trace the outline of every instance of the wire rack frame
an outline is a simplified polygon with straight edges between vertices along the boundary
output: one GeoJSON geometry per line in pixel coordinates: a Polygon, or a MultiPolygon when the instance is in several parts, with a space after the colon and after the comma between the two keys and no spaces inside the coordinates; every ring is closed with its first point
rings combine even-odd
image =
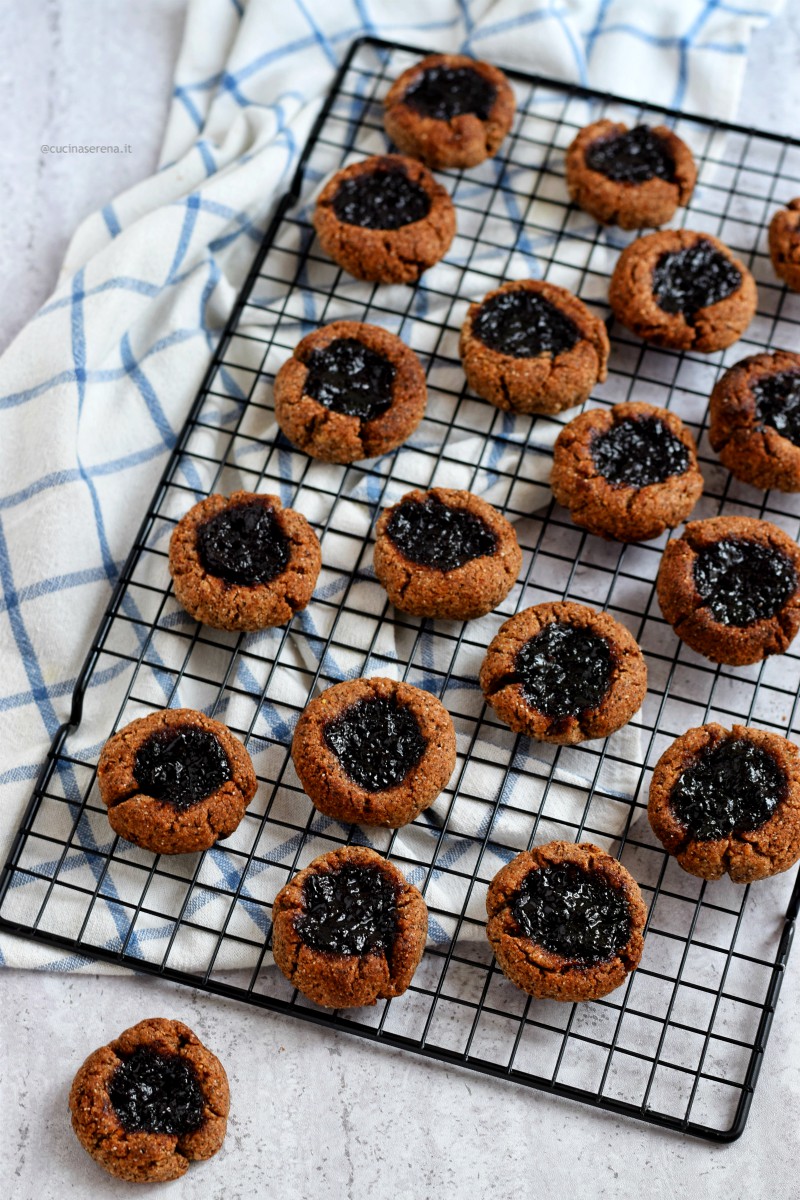
{"type": "Polygon", "coordinates": [[[691,143],[699,168],[699,187],[680,223],[720,235],[750,266],[759,284],[759,315],[734,350],[709,357],[650,349],[610,322],[612,353],[608,381],[595,391],[592,404],[644,398],[678,411],[697,437],[707,489],[695,515],[743,512],[772,519],[797,537],[800,511],[796,498],[746,489],[721,469],[706,440],[706,400],[719,371],[748,352],[791,345],[800,322],[800,303],[775,283],[764,248],[764,226],[772,207],[800,191],[800,142],[511,71],[519,99],[515,126],[496,159],[471,172],[444,172],[457,209],[459,233],[447,257],[413,289],[356,284],[321,256],[309,225],[309,201],[322,178],[352,158],[384,148],[379,105],[392,79],[424,51],[371,38],[355,41],[313,128],[289,191],[280,203],[129,556],[76,686],[69,720],[57,733],[4,869],[0,898],[0,928],[79,952],[718,1142],[732,1141],[745,1127],[789,951],[800,894],[793,873],[750,888],[705,883],[683,874],[655,841],[644,816],[651,768],[672,737],[705,720],[752,723],[790,735],[797,732],[800,659],[795,652],[739,671],[712,665],[680,645],[654,601],[654,578],[665,539],[641,546],[608,545],[578,531],[549,497],[544,466],[563,418],[512,418],[469,396],[458,367],[457,332],[467,304],[504,278],[537,274],[565,285],[605,313],[608,274],[628,235],[600,228],[569,206],[563,179],[563,152],[580,125],[607,114],[630,121],[664,119],[691,143]],[[627,985],[600,1002],[577,1006],[535,1001],[514,988],[494,966],[483,932],[482,902],[489,879],[513,853],[554,836],[597,841],[619,856],[639,881],[649,909],[645,956],[627,985]],[[404,832],[364,830],[321,819],[301,792],[288,752],[293,722],[314,691],[345,676],[393,671],[439,695],[453,715],[460,743],[457,770],[439,803],[404,832]],[[278,888],[315,854],[347,842],[369,844],[392,857],[426,895],[432,920],[428,949],[407,994],[370,1010],[334,1014],[311,1006],[269,963],[269,908],[278,888]],[[625,732],[575,749],[533,746],[495,721],[475,685],[476,668],[498,623],[520,607],[557,597],[604,606],[632,629],[648,657],[649,684],[646,704],[625,732]],[[205,855],[161,859],[111,837],[94,781],[98,750],[111,731],[141,713],[181,702],[219,716],[247,742],[262,785],[237,834],[205,855]],[[430,400],[427,418],[407,447],[384,459],[331,470],[297,453],[273,430],[270,388],[275,371],[307,329],[344,315],[385,325],[408,339],[427,367],[430,400]],[[196,626],[179,610],[170,591],[165,546],[174,523],[198,497],[236,487],[275,492],[307,513],[322,540],[324,567],[311,607],[284,629],[238,637],[196,626]],[[435,483],[481,490],[515,522],[524,557],[521,579],[497,614],[463,626],[412,619],[392,609],[371,573],[371,530],[381,507],[413,487],[435,483]]]}

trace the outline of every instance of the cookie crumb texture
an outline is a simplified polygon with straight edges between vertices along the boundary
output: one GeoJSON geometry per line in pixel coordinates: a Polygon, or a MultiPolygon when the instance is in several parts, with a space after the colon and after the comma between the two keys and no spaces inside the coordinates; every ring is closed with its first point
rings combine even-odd
{"type": "Polygon", "coordinates": [[[688,730],[670,745],[656,764],[651,781],[648,808],[649,822],[662,844],[687,872],[711,881],[728,874],[735,883],[747,884],[790,869],[800,857],[800,753],[796,745],[778,734],[735,724],[730,732],[716,722],[688,730]]]}
{"type": "Polygon", "coordinates": [[[273,906],[273,953],[276,965],[296,988],[318,1005],[334,1008],[361,1007],[400,995],[407,989],[424,951],[427,934],[427,909],[424,899],[395,866],[369,848],[349,846],[319,856],[279,891],[273,906]]]}
{"type": "Polygon", "coordinates": [[[584,127],[569,146],[566,158],[566,181],[571,200],[602,224],[615,224],[626,230],[660,226],[671,220],[677,208],[688,204],[696,181],[697,171],[693,156],[687,145],[666,126],[628,128],[625,124],[604,119],[584,127]]]}
{"type": "Polygon", "coordinates": [[[657,579],[657,594],[662,613],[682,641],[712,661],[734,665],[746,665],[786,650],[800,627],[800,549],[784,531],[772,523],[744,517],[718,517],[689,523],[680,538],[673,538],[666,547],[657,579]]]}
{"type": "Polygon", "coordinates": [[[97,775],[101,798],[107,807],[109,822],[116,833],[132,843],[160,854],[179,854],[205,850],[236,830],[256,789],[256,775],[245,747],[224,725],[193,709],[168,709],[132,721],[107,741],[100,756],[97,775]]]}
{"type": "Polygon", "coordinates": [[[777,210],[770,221],[768,239],[770,255],[775,272],[792,291],[800,291],[800,196],[793,199],[784,207],[777,210]]]}
{"type": "Polygon", "coordinates": [[[191,1161],[205,1160],[219,1152],[225,1136],[229,1106],[228,1080],[221,1063],[184,1023],[155,1017],[144,1021],[123,1032],[118,1038],[89,1056],[76,1074],[70,1091],[69,1104],[73,1128],[83,1148],[111,1175],[131,1182],[146,1183],[168,1182],[184,1175],[191,1161]]]}
{"type": "Polygon", "coordinates": [[[371,156],[336,173],[322,189],[314,211],[313,223],[323,251],[347,272],[359,279],[381,283],[414,283],[447,252],[456,231],[455,210],[450,196],[422,163],[401,155],[371,156]]]}
{"type": "Polygon", "coordinates": [[[515,110],[514,93],[504,73],[490,64],[461,55],[431,55],[404,71],[394,83],[386,96],[384,123],[387,134],[402,153],[421,159],[434,169],[472,167],[494,155],[510,129],[515,110]]]}
{"type": "Polygon", "coordinates": [[[724,466],[737,478],[755,487],[792,492],[800,492],[800,355],[786,351],[749,356],[728,369],[716,384],[711,394],[709,440],[724,466]]]}
{"type": "Polygon", "coordinates": [[[574,602],[552,602],[527,608],[504,623],[490,645],[480,671],[480,684],[487,702],[512,730],[544,742],[570,744],[608,736],[626,724],[640,708],[646,694],[647,670],[641,650],[628,630],[608,614],[574,602]]]}
{"type": "Polygon", "coordinates": [[[432,804],[449,780],[456,763],[456,741],[453,722],[440,701],[427,692],[406,683],[379,677],[344,682],[330,687],[306,706],[298,721],[292,743],[292,758],[302,786],[317,809],[329,817],[348,822],[395,827],[404,826],[432,804]]]}
{"type": "Polygon", "coordinates": [[[597,382],[605,381],[609,346],[605,325],[580,300],[565,289],[543,281],[525,280],[508,282],[470,306],[460,337],[460,353],[468,384],[473,391],[502,410],[523,413],[552,414],[584,402],[597,382]]]}
{"type": "Polygon", "coordinates": [[[647,912],[637,882],[618,861],[593,844],[555,841],[518,855],[497,874],[488,888],[486,903],[488,916],[487,935],[500,968],[514,984],[535,997],[574,1002],[598,999],[620,986],[641,961],[647,912]]]}
{"type": "Polygon", "coordinates": [[[396,608],[416,616],[466,621],[489,613],[506,597],[516,581],[523,560],[513,526],[487,502],[469,491],[435,488],[427,492],[411,491],[393,506],[384,510],[377,524],[374,563],[376,575],[396,608]]]}
{"type": "Polygon", "coordinates": [[[321,568],[321,552],[317,536],[303,515],[282,505],[277,496],[237,491],[228,498],[215,493],[192,507],[178,523],[170,540],[169,567],[177,600],[193,618],[210,627],[235,631],[254,631],[287,623],[295,613],[308,606],[321,568]]]}
{"type": "Polygon", "coordinates": [[[386,454],[403,444],[418,426],[425,413],[427,393],[424,371],[414,352],[388,330],[364,323],[341,321],[324,326],[303,338],[277,374],[274,391],[275,417],[283,433],[295,446],[315,458],[336,463],[349,463],[386,454]]]}

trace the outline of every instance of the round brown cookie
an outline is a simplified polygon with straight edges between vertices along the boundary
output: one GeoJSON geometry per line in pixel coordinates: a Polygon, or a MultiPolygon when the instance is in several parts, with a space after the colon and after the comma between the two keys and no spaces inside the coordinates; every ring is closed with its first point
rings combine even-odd
{"type": "Polygon", "coordinates": [[[397,504],[383,511],[377,524],[374,563],[376,575],[393,603],[400,610],[417,616],[465,621],[488,613],[505,598],[516,580],[523,559],[513,526],[487,502],[469,491],[435,488],[427,492],[415,491],[406,494],[397,504]]]}
{"type": "Polygon", "coordinates": [[[516,985],[534,997],[573,1002],[599,999],[621,985],[638,965],[642,954],[647,913],[637,882],[618,861],[593,844],[555,841],[518,855],[495,875],[486,895],[487,935],[502,972],[516,985]]]}
{"type": "Polygon", "coordinates": [[[421,159],[433,168],[464,168],[474,166],[494,155],[510,129],[515,110],[514,93],[504,73],[488,63],[462,55],[430,55],[402,73],[392,86],[385,99],[384,125],[388,135],[402,152],[421,159]]]}
{"type": "Polygon", "coordinates": [[[185,1174],[191,1161],[209,1159],[220,1150],[225,1136],[229,1104],[228,1080],[223,1066],[187,1026],[178,1021],[156,1018],[141,1021],[89,1056],[77,1072],[70,1091],[69,1102],[73,1129],[84,1149],[111,1175],[131,1182],[154,1183],[175,1180],[185,1174]]]}
{"type": "Polygon", "coordinates": [[[378,1000],[399,996],[407,989],[423,953],[427,935],[427,907],[421,893],[407,881],[400,870],[373,850],[349,845],[316,858],[279,891],[273,906],[273,952],[276,965],[296,988],[315,1003],[325,1007],[344,1008],[374,1005],[378,1000]]]}
{"type": "Polygon", "coordinates": [[[504,411],[553,414],[584,402],[597,382],[605,380],[609,345],[605,325],[576,297],[563,288],[536,279],[508,282],[471,305],[460,334],[460,356],[471,390],[504,411]]]}
{"type": "Polygon", "coordinates": [[[556,500],[569,509],[573,523],[599,536],[627,542],[650,540],[682,522],[689,514],[703,491],[703,479],[698,467],[694,440],[679,418],[665,409],[639,402],[627,402],[605,409],[593,409],[572,419],[559,434],[555,444],[551,483],[556,500]]]}
{"type": "Polygon", "coordinates": [[[783,208],[777,210],[770,221],[768,238],[770,255],[775,273],[794,291],[800,290],[800,196],[793,199],[783,208]]]}
{"type": "Polygon", "coordinates": [[[615,224],[627,230],[666,224],[673,216],[677,208],[688,203],[696,182],[697,170],[692,153],[683,140],[667,127],[641,125],[630,130],[625,124],[604,119],[583,127],[571,144],[566,155],[566,182],[571,199],[602,224],[615,224]]]}
{"type": "Polygon", "coordinates": [[[711,353],[729,346],[742,335],[755,314],[757,301],[756,285],[750,272],[721,241],[709,234],[680,229],[659,231],[639,238],[623,251],[613,272],[609,292],[609,301],[616,318],[640,337],[658,346],[711,353]]]}
{"type": "Polygon", "coordinates": [[[480,673],[480,685],[488,702],[511,729],[547,743],[570,744],[607,736],[624,726],[641,706],[646,693],[647,671],[642,652],[630,632],[606,612],[600,612],[581,604],[568,601],[539,604],[521,611],[503,624],[489,646],[480,673]]]}
{"type": "Polygon", "coordinates": [[[332,686],[309,703],[298,720],[292,743],[292,758],[302,786],[319,812],[338,820],[393,827],[405,825],[432,804],[449,780],[456,762],[456,739],[452,720],[440,701],[429,693],[403,682],[376,677],[355,679],[332,686]]]}
{"type": "Polygon", "coordinates": [[[221,723],[193,709],[167,709],[134,720],[106,741],[99,760],[97,775],[101,798],[107,807],[109,822],[116,833],[132,843],[161,854],[177,854],[204,850],[235,831],[256,791],[256,777],[249,755],[239,740],[221,723]]]}
{"type": "Polygon", "coordinates": [[[383,455],[399,447],[415,430],[424,416],[427,398],[425,374],[414,352],[392,333],[374,325],[338,320],[305,336],[279,371],[274,386],[275,417],[282,431],[291,442],[311,456],[328,462],[348,463],[383,455]]]}
{"type": "Polygon", "coordinates": [[[192,507],[175,527],[170,541],[169,564],[176,598],[192,617],[206,625],[226,630],[251,631],[284,624],[308,604],[321,568],[321,553],[318,538],[303,515],[282,506],[278,497],[237,491],[228,498],[215,493],[192,507]]]}
{"type": "Polygon", "coordinates": [[[662,613],[682,641],[712,661],[734,665],[746,665],[786,650],[800,627],[800,548],[784,531],[770,522],[744,517],[717,517],[688,523],[681,537],[671,539],[665,550],[657,579],[657,594],[662,613]]]}
{"type": "Polygon", "coordinates": [[[456,232],[455,208],[449,195],[421,162],[401,155],[372,156],[340,170],[327,183],[320,194],[313,215],[313,224],[323,250],[333,261],[357,278],[382,283],[412,283],[444,256],[456,232]]]}
{"type": "Polygon", "coordinates": [[[656,764],[650,787],[648,813],[651,826],[665,848],[688,873],[713,881],[727,873],[734,882],[745,884],[788,870],[800,857],[800,750],[783,736],[735,724],[731,731],[713,723],[689,730],[671,744],[656,764]]]}
{"type": "Polygon", "coordinates": [[[711,396],[709,440],[723,463],[738,479],[757,487],[792,492],[800,491],[800,355],[786,351],[749,356],[727,370],[715,386],[711,396]]]}

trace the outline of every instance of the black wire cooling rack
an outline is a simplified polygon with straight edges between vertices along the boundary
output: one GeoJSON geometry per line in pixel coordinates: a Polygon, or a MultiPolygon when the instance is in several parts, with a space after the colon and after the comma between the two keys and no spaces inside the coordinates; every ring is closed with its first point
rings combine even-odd
{"type": "Polygon", "coordinates": [[[697,436],[707,488],[694,516],[741,512],[769,518],[798,536],[800,501],[737,484],[709,452],[705,426],[708,394],[722,368],[750,352],[796,345],[800,301],[776,284],[765,249],[765,227],[772,209],[800,191],[800,143],[514,72],[519,114],[497,158],[470,171],[442,173],[457,206],[458,234],[448,254],[415,288],[374,286],[352,280],[321,255],[308,219],[320,181],[349,160],[385,149],[380,103],[391,81],[423,52],[367,37],[353,44],[305,148],[290,191],[279,206],[128,559],[76,687],[70,721],[56,737],[2,876],[0,926],[6,930],[621,1113],[722,1142],[744,1129],[786,962],[799,898],[793,873],[746,888],[704,882],[684,874],[654,840],[645,813],[651,767],[673,737],[705,721],[752,723],[790,735],[797,732],[798,653],[743,669],[713,666],[681,645],[659,614],[653,585],[665,539],[638,546],[608,544],[579,532],[552,501],[546,482],[549,451],[564,419],[511,417],[467,394],[457,355],[458,330],[468,304],[505,278],[543,276],[574,291],[605,316],[609,272],[630,235],[601,228],[567,202],[563,153],[579,127],[606,114],[633,122],[666,120],[693,147],[700,181],[682,224],[719,235],[751,266],[759,285],[759,312],[743,340],[725,354],[706,356],[652,349],[613,324],[610,372],[590,403],[648,400],[676,410],[697,436]],[[484,934],[483,898],[490,878],[515,852],[555,836],[597,842],[619,856],[638,880],[650,910],[643,963],[626,985],[600,1002],[574,1006],[533,1000],[512,986],[494,966],[484,934]],[[269,959],[270,902],[289,877],[315,855],[351,840],[386,852],[425,893],[431,915],[429,946],[407,994],[373,1009],[334,1013],[317,1009],[290,987],[269,959]],[[460,748],[451,787],[411,827],[395,832],[344,826],[317,815],[299,786],[289,754],[292,726],[310,695],[345,676],[397,674],[438,694],[453,715],[460,748]],[[545,747],[509,733],[484,706],[475,678],[485,649],[501,621],[520,607],[565,597],[606,608],[633,631],[648,658],[649,688],[644,708],[627,728],[607,740],[572,748],[545,747]],[[177,704],[201,708],[223,719],[247,744],[260,778],[259,792],[236,834],[206,854],[161,859],[112,836],[96,790],[95,763],[105,738],[136,715],[177,704]],[[287,628],[241,637],[196,626],[177,606],[169,585],[166,550],[174,522],[202,495],[239,488],[276,492],[307,515],[321,536],[324,566],[314,600],[287,628]],[[405,448],[380,460],[340,468],[308,460],[278,435],[271,410],[271,381],[301,336],[320,323],[345,317],[370,320],[400,333],[426,364],[430,399],[426,419],[405,448]],[[514,520],[524,555],[522,578],[499,612],[465,625],[411,619],[393,610],[371,572],[371,531],[380,508],[413,487],[434,484],[477,489],[514,520]]]}

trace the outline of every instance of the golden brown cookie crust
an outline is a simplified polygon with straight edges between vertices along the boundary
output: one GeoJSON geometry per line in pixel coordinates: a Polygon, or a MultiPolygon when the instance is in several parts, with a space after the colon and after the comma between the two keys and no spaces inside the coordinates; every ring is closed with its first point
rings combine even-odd
{"type": "Polygon", "coordinates": [[[400,870],[377,853],[365,847],[348,846],[319,856],[280,890],[273,905],[273,953],[276,965],[296,988],[315,1003],[324,1007],[345,1008],[373,1005],[380,999],[396,997],[405,992],[422,957],[427,937],[427,907],[421,893],[407,881],[400,870]],[[391,951],[375,950],[367,954],[346,955],[315,950],[305,944],[295,927],[296,919],[305,911],[304,884],[313,875],[338,871],[347,864],[379,870],[396,889],[397,929],[391,951]]]}
{"type": "Polygon", "coordinates": [[[325,185],[317,201],[312,220],[323,251],[347,272],[359,279],[381,283],[414,283],[430,267],[440,260],[448,250],[456,231],[455,209],[448,193],[434,178],[422,163],[402,155],[374,156],[340,170],[325,185]],[[392,230],[367,228],[346,223],[338,218],[332,204],[343,180],[347,180],[379,170],[403,170],[410,181],[419,185],[431,200],[430,210],[424,218],[392,230]]]}
{"type": "Polygon", "coordinates": [[[613,273],[609,290],[609,302],[616,318],[638,336],[658,346],[709,353],[725,348],[740,338],[755,315],[757,300],[756,285],[750,272],[720,240],[709,234],[681,229],[660,231],[638,238],[622,252],[613,273]],[[697,311],[690,322],[683,313],[668,313],[657,304],[652,287],[653,270],[662,254],[688,249],[700,241],[708,241],[721,254],[728,258],[740,272],[741,284],[730,296],[697,311]]]}
{"type": "Polygon", "coordinates": [[[608,736],[629,722],[644,701],[647,685],[647,669],[640,647],[627,629],[607,613],[570,601],[561,601],[536,605],[522,611],[503,624],[489,646],[480,671],[480,685],[487,702],[512,730],[538,740],[558,744],[576,744],[583,741],[608,736]],[[518,653],[527,642],[547,626],[555,623],[563,623],[589,631],[606,640],[610,647],[614,663],[608,688],[599,705],[573,716],[549,717],[532,706],[524,697],[521,683],[516,678],[515,660],[518,653]]]}
{"type": "Polygon", "coordinates": [[[727,873],[735,883],[746,884],[786,871],[800,858],[800,753],[797,746],[780,735],[755,728],[736,725],[729,731],[719,724],[709,724],[689,730],[674,741],[659,759],[652,776],[648,806],[648,816],[653,830],[666,849],[688,873],[710,880],[717,880],[727,873]],[[728,740],[747,740],[774,758],[786,777],[786,792],[771,817],[755,830],[732,833],[721,839],[697,840],[678,819],[670,802],[671,794],[680,777],[706,753],[728,740]]]}
{"type": "Polygon", "coordinates": [[[658,537],[667,529],[675,527],[689,515],[702,493],[703,479],[698,466],[694,440],[678,416],[662,408],[640,402],[624,402],[607,409],[593,409],[574,418],[563,429],[556,440],[551,484],[556,500],[570,511],[571,518],[576,525],[598,536],[625,542],[643,541],[658,537]],[[658,419],[686,448],[689,458],[687,470],[679,475],[672,475],[662,482],[640,487],[611,484],[597,469],[592,453],[593,440],[625,420],[658,419]]]}
{"type": "Polygon", "coordinates": [[[655,177],[640,183],[613,180],[587,166],[586,154],[591,144],[629,132],[626,124],[604,119],[583,127],[571,144],[566,155],[566,181],[571,200],[602,224],[615,224],[626,230],[660,226],[671,220],[677,208],[688,203],[696,182],[697,170],[693,155],[685,142],[666,126],[654,126],[651,132],[664,143],[675,164],[673,181],[655,177]]]}
{"type": "Polygon", "coordinates": [[[762,353],[745,358],[726,371],[716,384],[711,394],[709,440],[724,466],[737,478],[755,487],[792,492],[800,491],[800,447],[773,427],[762,423],[759,418],[752,386],[755,381],[767,375],[790,371],[800,372],[800,354],[780,350],[772,354],[762,353]]]}
{"type": "Polygon", "coordinates": [[[484,615],[494,609],[507,595],[516,581],[522,562],[522,555],[513,526],[487,502],[469,491],[433,488],[426,492],[413,491],[406,494],[398,503],[383,511],[377,524],[374,563],[376,576],[387,592],[389,599],[398,609],[416,616],[465,621],[484,615]],[[425,502],[431,496],[450,508],[468,511],[480,519],[495,535],[496,547],[493,553],[472,559],[456,568],[446,572],[408,560],[390,538],[388,528],[394,513],[402,505],[425,502]]]}
{"type": "Polygon", "coordinates": [[[167,709],[132,721],[107,741],[99,759],[97,775],[100,795],[108,810],[109,822],[116,833],[137,845],[161,854],[179,854],[204,850],[231,834],[238,826],[257,787],[255,772],[245,747],[223,724],[193,709],[167,709]],[[154,734],[167,729],[177,730],[186,727],[199,728],[212,734],[220,744],[228,760],[232,776],[208,797],[186,809],[180,810],[170,803],[153,798],[139,791],[134,772],[137,751],[154,734]]]}
{"type": "Polygon", "coordinates": [[[605,381],[609,344],[605,324],[589,310],[584,303],[565,289],[541,280],[510,281],[491,291],[479,301],[471,304],[460,334],[460,355],[469,386],[477,394],[502,410],[523,413],[553,414],[584,402],[597,382],[605,381]],[[522,358],[500,353],[487,347],[473,332],[473,323],[485,302],[504,292],[523,290],[538,293],[562,312],[577,326],[580,338],[571,349],[556,355],[547,352],[535,357],[522,358]]]}
{"type": "Polygon", "coordinates": [[[572,843],[555,841],[518,855],[495,875],[487,892],[486,903],[488,917],[487,936],[501,970],[514,984],[535,997],[574,1002],[598,999],[620,986],[640,962],[644,943],[643,935],[647,913],[638,885],[628,871],[615,859],[591,843],[572,843]],[[624,947],[611,960],[590,964],[571,961],[523,935],[513,915],[511,906],[524,880],[531,871],[564,863],[573,864],[624,894],[630,912],[630,935],[624,947]]]}
{"type": "Polygon", "coordinates": [[[254,631],[287,623],[295,613],[306,607],[312,595],[321,567],[321,553],[318,538],[304,516],[292,509],[284,508],[277,496],[236,491],[228,498],[216,493],[195,505],[185,514],[174,530],[170,541],[169,566],[176,598],[192,617],[209,627],[239,631],[254,631]],[[198,529],[219,512],[245,504],[259,504],[272,512],[289,545],[289,561],[282,572],[266,583],[247,585],[231,583],[206,571],[201,560],[197,543],[198,529]]]}
{"type": "Polygon", "coordinates": [[[425,375],[417,356],[397,336],[377,326],[359,322],[337,321],[314,331],[301,340],[288,360],[282,365],[275,380],[274,397],[276,421],[290,442],[311,456],[328,462],[347,463],[380,456],[394,450],[409,438],[424,416],[427,399],[425,375]],[[314,350],[324,349],[337,339],[352,339],[360,340],[366,347],[388,360],[395,368],[391,405],[385,412],[368,420],[329,409],[304,392],[309,360],[314,350]]]}
{"type": "Polygon", "coordinates": [[[73,1128],[81,1144],[97,1163],[115,1177],[138,1183],[164,1182],[180,1178],[187,1171],[190,1161],[209,1159],[221,1148],[225,1136],[229,1106],[228,1080],[223,1066],[187,1026],[178,1021],[155,1018],[142,1021],[125,1031],[111,1043],[93,1052],[78,1070],[71,1087],[69,1103],[73,1128]],[[141,1047],[182,1059],[192,1067],[205,1101],[202,1123],[196,1131],[180,1135],[128,1131],[123,1127],[112,1105],[108,1090],[114,1074],[123,1061],[141,1047]]]}
{"type": "Polygon", "coordinates": [[[786,207],[777,210],[770,221],[768,238],[770,255],[775,272],[793,292],[800,290],[800,196],[791,200],[786,207]]]}
{"type": "Polygon", "coordinates": [[[488,63],[462,55],[430,55],[403,72],[392,86],[385,99],[384,125],[387,134],[403,154],[418,158],[434,169],[472,167],[494,155],[511,127],[515,111],[515,98],[511,86],[502,71],[488,63]],[[486,120],[473,113],[464,113],[447,120],[425,116],[405,104],[405,92],[425,71],[437,67],[455,69],[467,67],[495,87],[496,95],[486,120]]]}

